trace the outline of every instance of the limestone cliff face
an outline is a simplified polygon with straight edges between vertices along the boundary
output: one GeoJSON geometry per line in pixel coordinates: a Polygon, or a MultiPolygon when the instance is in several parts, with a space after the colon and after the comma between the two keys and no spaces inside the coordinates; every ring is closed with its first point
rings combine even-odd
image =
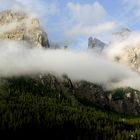
{"type": "Polygon", "coordinates": [[[118,41],[117,39],[118,43],[116,47],[118,47],[118,48],[113,56],[114,60],[122,64],[126,65],[132,69],[133,70],[139,73],[140,73],[140,40],[138,39],[134,40],[136,39],[132,36],[134,35],[131,36],[131,33],[129,29],[125,30],[121,32],[117,33],[117,37],[118,35],[121,40],[119,45],[119,39],[118,41]],[[118,51],[119,47],[120,44],[122,47],[123,48],[119,50],[121,51],[118,51]]]}
{"type": "Polygon", "coordinates": [[[34,47],[49,47],[49,43],[47,35],[43,30],[40,25],[38,19],[34,18],[23,12],[19,11],[16,11],[9,10],[1,12],[0,13],[0,39],[3,40],[9,40],[24,41],[29,43],[34,47]]]}
{"type": "Polygon", "coordinates": [[[115,57],[115,60],[119,62],[120,63],[124,64],[128,66],[133,70],[140,73],[140,48],[136,48],[138,47],[134,48],[130,48],[123,50],[122,55],[119,55],[115,57]]]}

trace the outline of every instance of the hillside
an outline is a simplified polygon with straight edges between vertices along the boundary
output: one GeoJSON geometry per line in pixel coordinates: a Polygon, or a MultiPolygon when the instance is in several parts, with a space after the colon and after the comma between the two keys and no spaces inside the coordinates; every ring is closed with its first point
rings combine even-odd
{"type": "MultiPolygon", "coordinates": [[[[49,74],[47,75],[41,75],[27,76],[7,78],[2,78],[0,86],[0,129],[1,135],[8,136],[22,136],[26,138],[27,134],[31,136],[36,136],[49,138],[50,135],[51,138],[72,139],[109,139],[114,139],[119,140],[123,139],[127,140],[132,138],[136,140],[140,139],[140,118],[135,116],[129,116],[125,114],[116,113],[111,109],[104,105],[104,102],[99,97],[100,96],[105,94],[105,91],[99,86],[89,83],[85,81],[71,81],[65,74],[63,77],[59,77],[49,74]],[[94,98],[96,98],[96,103],[94,99],[94,98]],[[92,95],[94,95],[98,96],[96,97],[92,95]]],[[[115,94],[119,91],[109,91],[113,94],[113,98],[117,98],[119,97],[115,94]]],[[[128,90],[128,89],[122,91],[124,92],[128,90]]],[[[131,88],[130,91],[134,91],[131,88]]]]}

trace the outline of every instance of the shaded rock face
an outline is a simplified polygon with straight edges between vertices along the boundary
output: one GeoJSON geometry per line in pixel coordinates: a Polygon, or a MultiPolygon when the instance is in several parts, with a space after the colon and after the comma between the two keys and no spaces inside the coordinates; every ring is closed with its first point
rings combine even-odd
{"type": "Polygon", "coordinates": [[[83,103],[85,103],[89,105],[94,105],[100,108],[112,110],[117,112],[132,115],[140,115],[140,92],[136,90],[129,88],[122,88],[110,91],[104,91],[104,89],[100,86],[84,81],[79,81],[81,82],[74,83],[74,95],[83,103]]]}
{"type": "Polygon", "coordinates": [[[110,40],[109,45],[115,42],[119,42],[123,41],[129,37],[130,34],[131,36],[131,30],[127,28],[122,28],[120,31],[112,33],[111,42],[110,40]]]}
{"type": "MultiPolygon", "coordinates": [[[[131,115],[140,115],[140,92],[131,88],[120,88],[113,90],[109,91],[105,91],[103,87],[99,85],[94,84],[86,81],[73,81],[70,79],[65,75],[59,82],[59,86],[60,84],[63,88],[76,97],[77,100],[86,105],[92,105],[106,110],[112,110],[121,113],[131,115]]],[[[55,84],[54,85],[55,87],[55,84]]]]}
{"type": "Polygon", "coordinates": [[[112,109],[118,112],[119,112],[131,115],[140,115],[140,92],[136,90],[134,90],[130,88],[126,88],[124,89],[117,89],[111,92],[107,95],[110,95],[109,104],[108,104],[110,107],[112,109]]]}
{"type": "MultiPolygon", "coordinates": [[[[39,74],[41,75],[26,77],[15,77],[7,79],[0,79],[1,84],[0,85],[1,87],[3,83],[6,87],[7,88],[3,88],[7,91],[0,92],[6,97],[8,93],[9,95],[9,91],[14,93],[12,94],[17,94],[17,93],[10,89],[8,89],[7,84],[14,85],[11,87],[13,87],[17,90],[22,92],[23,88],[25,90],[23,91],[28,93],[33,92],[35,96],[39,93],[42,96],[46,94],[46,88],[48,93],[49,93],[52,97],[54,93],[58,93],[58,99],[59,99],[67,93],[67,97],[72,96],[75,102],[77,100],[84,105],[91,106],[95,106],[99,108],[101,108],[105,110],[112,110],[120,113],[132,115],[140,115],[140,92],[136,90],[129,88],[121,88],[114,90],[109,91],[105,91],[101,86],[85,81],[72,81],[67,75],[63,75],[63,77],[57,77],[51,74],[45,75],[39,74]],[[25,89],[25,85],[29,85],[26,87],[25,89]],[[42,90],[39,89],[41,88],[42,90]]],[[[2,87],[1,90],[3,89],[2,87]]]]}
{"type": "Polygon", "coordinates": [[[3,40],[9,40],[24,41],[29,43],[34,47],[49,47],[49,43],[47,35],[42,29],[40,26],[38,19],[32,17],[23,12],[19,11],[16,11],[9,10],[1,12],[0,13],[0,39],[3,40]]]}
{"type": "Polygon", "coordinates": [[[96,51],[97,52],[101,52],[104,48],[106,44],[103,42],[95,38],[93,39],[91,36],[88,40],[88,49],[92,49],[96,51]]]}
{"type": "Polygon", "coordinates": [[[113,33],[113,36],[118,39],[121,38],[119,39],[123,39],[127,37],[128,37],[128,34],[129,36],[131,32],[130,29],[126,28],[122,28],[120,32],[117,32],[113,33]]]}

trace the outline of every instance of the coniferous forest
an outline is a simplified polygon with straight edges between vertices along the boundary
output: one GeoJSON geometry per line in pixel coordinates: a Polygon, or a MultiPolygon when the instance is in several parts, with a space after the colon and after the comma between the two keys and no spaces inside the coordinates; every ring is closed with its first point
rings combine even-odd
{"type": "Polygon", "coordinates": [[[121,114],[107,108],[105,109],[99,107],[78,98],[74,93],[74,85],[70,79],[64,74],[63,79],[49,74],[50,75],[27,76],[7,78],[2,78],[0,84],[0,136],[22,138],[27,136],[36,137],[47,139],[56,139],[87,140],[87,139],[94,140],[140,140],[140,116],[132,116],[124,114],[121,114]]]}

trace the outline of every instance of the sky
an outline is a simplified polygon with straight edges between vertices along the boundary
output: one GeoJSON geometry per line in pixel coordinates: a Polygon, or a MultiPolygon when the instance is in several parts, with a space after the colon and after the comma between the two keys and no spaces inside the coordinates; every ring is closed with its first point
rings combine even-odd
{"type": "Polygon", "coordinates": [[[61,46],[67,45],[74,48],[83,48],[87,47],[87,39],[91,36],[101,39],[105,42],[109,41],[112,33],[118,31],[122,28],[127,27],[131,30],[136,30],[136,31],[140,30],[139,24],[140,20],[140,0],[0,0],[0,11],[7,9],[17,9],[24,10],[31,13],[35,16],[40,19],[41,25],[47,33],[50,41],[57,43],[61,46]]]}

